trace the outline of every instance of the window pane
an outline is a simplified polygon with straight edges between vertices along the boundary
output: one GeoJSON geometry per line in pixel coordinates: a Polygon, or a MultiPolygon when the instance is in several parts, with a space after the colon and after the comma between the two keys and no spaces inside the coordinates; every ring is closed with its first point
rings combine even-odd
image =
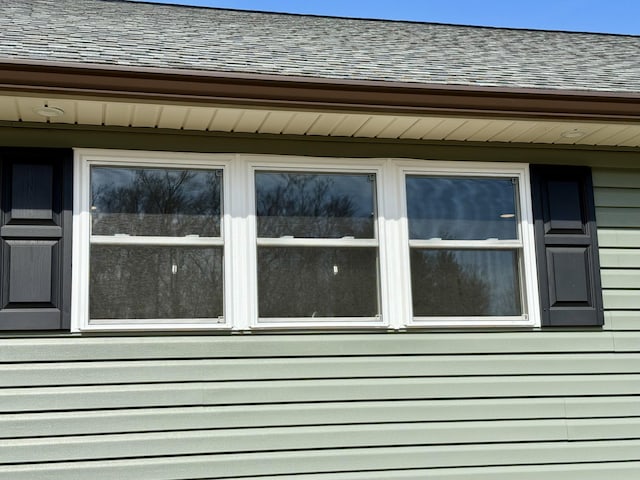
{"type": "Polygon", "coordinates": [[[509,250],[431,250],[411,249],[411,273],[414,316],[518,316],[522,314],[518,267],[518,252],[509,250]]]}
{"type": "Polygon", "coordinates": [[[90,319],[110,319],[217,318],[223,315],[223,248],[159,247],[137,246],[114,246],[92,245],[90,255],[90,319]]]}
{"type": "Polygon", "coordinates": [[[450,240],[480,240],[489,238],[506,239],[517,239],[517,231],[518,213],[516,209],[516,187],[511,178],[471,178],[449,177],[408,176],[406,180],[409,233],[411,239],[425,239],[438,238],[450,240]]]}
{"type": "Polygon", "coordinates": [[[266,248],[258,248],[259,316],[263,318],[292,317],[372,317],[378,314],[377,252],[375,248],[266,248]]]}
{"type": "Polygon", "coordinates": [[[221,171],[189,170],[180,169],[91,167],[91,199],[92,231],[93,235],[106,235],[123,234],[145,236],[176,236],[197,235],[205,237],[220,237],[221,193],[221,171]]]}
{"type": "Polygon", "coordinates": [[[291,236],[305,238],[340,238],[346,236],[352,236],[358,238],[374,238],[374,199],[375,183],[373,176],[364,174],[329,174],[278,172],[256,172],[256,204],[258,236],[276,238],[283,236],[291,236]]]}

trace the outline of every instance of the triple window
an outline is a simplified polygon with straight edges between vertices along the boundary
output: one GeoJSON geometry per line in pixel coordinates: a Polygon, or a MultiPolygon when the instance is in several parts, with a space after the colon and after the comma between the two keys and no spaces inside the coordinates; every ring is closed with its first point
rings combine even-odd
{"type": "Polygon", "coordinates": [[[251,329],[313,327],[393,328],[441,326],[513,325],[534,326],[538,324],[535,269],[527,165],[515,164],[448,163],[386,159],[339,159],[236,155],[208,155],[77,150],[75,172],[73,321],[75,330],[144,329],[251,329]]]}

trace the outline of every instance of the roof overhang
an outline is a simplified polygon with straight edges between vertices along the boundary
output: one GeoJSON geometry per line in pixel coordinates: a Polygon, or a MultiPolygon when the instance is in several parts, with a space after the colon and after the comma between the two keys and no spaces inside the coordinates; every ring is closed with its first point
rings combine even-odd
{"type": "MultiPolygon", "coordinates": [[[[474,131],[508,128],[508,122],[517,126],[518,140],[507,135],[496,140],[480,136],[479,141],[517,141],[550,143],[564,131],[572,129],[582,130],[587,137],[607,128],[607,135],[622,139],[621,146],[640,147],[640,93],[623,93],[550,90],[453,85],[426,85],[422,84],[311,78],[218,72],[45,62],[13,61],[0,61],[0,98],[26,97],[51,103],[68,101],[101,103],[103,107],[112,104],[146,105],[206,109],[233,109],[239,112],[272,112],[296,114],[338,115],[332,118],[338,123],[327,131],[336,132],[337,124],[349,117],[355,122],[367,123],[367,118],[399,118],[406,126],[424,119],[424,129],[433,128],[432,120],[445,121],[451,118],[451,134],[460,127],[460,119],[474,120],[474,131]],[[543,133],[555,130],[556,136],[523,137],[522,130],[533,126],[537,122],[543,122],[543,133]],[[492,128],[490,122],[502,122],[492,128]]],[[[0,120],[25,121],[19,114],[0,120]]],[[[426,130],[423,135],[416,134],[411,138],[431,139],[426,130]]],[[[559,143],[581,143],[578,138],[568,142],[566,138],[559,143]]],[[[130,122],[130,126],[160,126],[146,123],[141,125],[130,122]]],[[[63,123],[82,123],[77,117],[63,123]]],[[[206,128],[217,130],[211,121],[206,128]]],[[[310,134],[298,129],[293,134],[310,134]]],[[[449,139],[446,133],[436,139],[449,139]]],[[[605,145],[619,145],[615,143],[601,143],[605,145]]],[[[394,138],[403,138],[401,132],[394,138]]]]}

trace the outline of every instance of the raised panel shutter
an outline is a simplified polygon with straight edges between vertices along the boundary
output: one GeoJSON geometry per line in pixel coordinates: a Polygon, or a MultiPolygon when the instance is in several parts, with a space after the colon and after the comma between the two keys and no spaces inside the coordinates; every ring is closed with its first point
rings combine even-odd
{"type": "Polygon", "coordinates": [[[51,330],[68,328],[70,320],[71,227],[72,217],[72,151],[67,149],[6,148],[0,150],[0,181],[2,210],[0,228],[0,252],[2,259],[0,274],[0,330],[51,330]]]}
{"type": "Polygon", "coordinates": [[[531,165],[533,209],[542,321],[543,326],[598,326],[603,324],[603,314],[593,191],[590,168],[584,167],[531,165]]]}

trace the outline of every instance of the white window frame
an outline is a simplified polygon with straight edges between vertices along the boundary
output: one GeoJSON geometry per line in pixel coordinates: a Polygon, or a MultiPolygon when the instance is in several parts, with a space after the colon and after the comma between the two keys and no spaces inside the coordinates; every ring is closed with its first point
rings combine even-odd
{"type": "MultiPolygon", "coordinates": [[[[275,155],[211,154],[85,149],[75,149],[72,289],[72,332],[148,330],[214,330],[249,331],[291,329],[387,329],[394,330],[459,327],[538,327],[540,323],[529,171],[528,164],[508,163],[453,162],[380,158],[323,158],[275,155]],[[215,244],[224,247],[224,321],[211,323],[200,319],[127,320],[89,321],[90,179],[90,168],[95,165],[141,167],[213,169],[223,169],[223,192],[222,237],[218,239],[183,238],[170,240],[170,244],[191,245],[215,244]],[[413,317],[411,291],[410,262],[410,247],[426,242],[433,248],[435,240],[409,240],[406,199],[405,180],[406,175],[444,175],[466,177],[509,177],[518,179],[519,241],[499,241],[504,248],[520,250],[521,285],[524,315],[515,317],[413,317]],[[356,246],[377,247],[379,276],[378,281],[379,317],[258,319],[257,250],[261,245],[288,246],[356,246]],[[309,239],[297,238],[257,239],[255,200],[255,171],[374,174],[376,178],[376,239],[309,239]]],[[[440,248],[470,247],[485,241],[440,241],[440,248]]],[[[148,237],[137,239],[131,237],[125,242],[164,245],[168,239],[148,237]]],[[[122,240],[112,237],[99,237],[98,242],[117,244],[122,240]]]]}
{"type": "Polygon", "coordinates": [[[231,284],[233,271],[229,249],[231,243],[231,215],[228,209],[230,202],[228,174],[231,156],[154,152],[139,152],[111,150],[75,149],[74,154],[74,195],[72,277],[72,331],[153,330],[170,330],[229,329],[233,309],[231,284]],[[113,245],[201,246],[223,247],[223,305],[224,311],[222,319],[103,319],[91,321],[89,317],[90,244],[113,245]],[[90,171],[93,166],[117,167],[176,168],[223,171],[221,231],[221,238],[178,237],[174,238],[147,236],[121,236],[91,235],[91,212],[90,171]]]}
{"type": "Polygon", "coordinates": [[[389,328],[389,303],[383,292],[388,289],[387,261],[385,256],[386,248],[384,191],[385,191],[383,170],[386,163],[384,159],[369,159],[333,158],[313,159],[296,157],[290,158],[279,156],[246,156],[241,158],[247,162],[246,188],[248,195],[248,238],[252,239],[253,247],[250,252],[248,281],[252,286],[252,301],[249,316],[251,320],[250,329],[270,329],[308,327],[325,328],[348,327],[389,328]],[[301,318],[276,318],[260,319],[258,312],[257,263],[257,250],[259,246],[306,247],[373,247],[377,248],[378,266],[378,301],[380,313],[377,317],[301,318]],[[255,180],[256,172],[279,172],[345,174],[372,174],[376,176],[374,198],[376,213],[373,239],[313,238],[257,238],[255,180]]]}
{"type": "Polygon", "coordinates": [[[466,326],[485,327],[514,326],[536,327],[540,325],[538,289],[531,197],[531,189],[528,164],[464,162],[429,162],[400,160],[395,163],[399,170],[397,190],[402,199],[400,216],[402,225],[401,231],[404,256],[402,260],[403,273],[409,294],[404,299],[404,318],[408,319],[406,327],[462,327],[466,326]],[[520,285],[523,314],[518,316],[438,316],[420,317],[414,316],[412,307],[410,263],[410,249],[421,247],[435,249],[463,249],[467,248],[516,250],[521,252],[519,256],[520,285]],[[518,183],[518,240],[415,240],[409,239],[409,231],[406,194],[406,177],[411,175],[424,176],[443,176],[465,178],[516,178],[518,183]]]}

